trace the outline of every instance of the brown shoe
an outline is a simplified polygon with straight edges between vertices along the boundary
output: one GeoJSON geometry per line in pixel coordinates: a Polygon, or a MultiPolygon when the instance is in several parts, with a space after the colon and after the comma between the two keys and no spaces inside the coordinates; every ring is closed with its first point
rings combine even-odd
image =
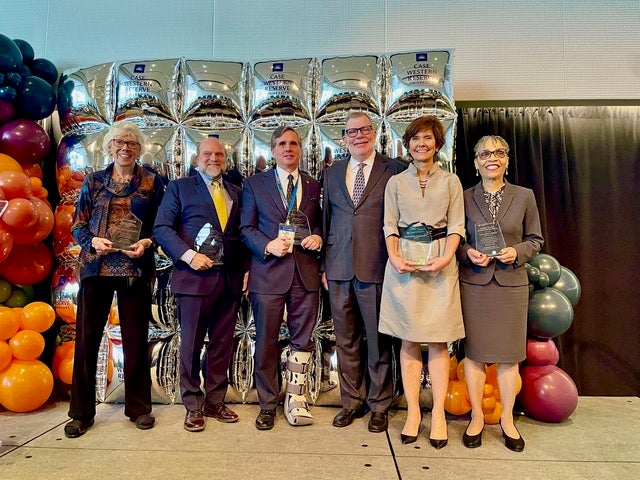
{"type": "Polygon", "coordinates": [[[205,426],[205,422],[202,410],[194,410],[192,411],[187,411],[184,422],[184,427],[187,431],[194,432],[200,431],[204,430],[205,426]]]}
{"type": "Polygon", "coordinates": [[[258,430],[269,430],[274,427],[276,411],[275,410],[267,409],[261,409],[260,412],[255,421],[255,425],[258,430]]]}
{"type": "Polygon", "coordinates": [[[333,420],[333,426],[341,428],[344,427],[349,426],[356,418],[360,418],[364,416],[364,409],[365,408],[361,407],[357,409],[343,409],[337,414],[333,420]]]}
{"type": "Polygon", "coordinates": [[[237,414],[229,408],[223,403],[218,403],[214,404],[205,402],[203,409],[203,414],[208,417],[212,417],[216,419],[220,422],[227,423],[232,423],[237,422],[239,418],[237,414]]]}

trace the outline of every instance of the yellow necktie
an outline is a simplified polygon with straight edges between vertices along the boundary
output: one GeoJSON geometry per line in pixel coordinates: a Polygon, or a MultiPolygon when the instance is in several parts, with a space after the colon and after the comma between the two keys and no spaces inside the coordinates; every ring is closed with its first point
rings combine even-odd
{"type": "Polygon", "coordinates": [[[225,229],[228,217],[227,212],[226,203],[218,180],[214,180],[212,183],[213,187],[213,193],[212,197],[222,230],[225,229]]]}

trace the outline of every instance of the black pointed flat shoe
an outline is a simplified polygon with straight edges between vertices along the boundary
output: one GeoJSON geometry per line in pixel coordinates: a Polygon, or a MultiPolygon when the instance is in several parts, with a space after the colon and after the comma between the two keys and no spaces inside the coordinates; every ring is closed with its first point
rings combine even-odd
{"type": "Polygon", "coordinates": [[[501,420],[500,422],[500,426],[504,440],[505,446],[509,449],[515,452],[521,452],[524,450],[525,442],[522,436],[518,430],[519,438],[514,438],[507,435],[502,427],[501,420]]]}

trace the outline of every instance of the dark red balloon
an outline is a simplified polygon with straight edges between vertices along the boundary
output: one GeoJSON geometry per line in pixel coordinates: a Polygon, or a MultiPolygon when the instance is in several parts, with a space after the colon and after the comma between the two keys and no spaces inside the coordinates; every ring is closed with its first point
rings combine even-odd
{"type": "Polygon", "coordinates": [[[575,411],[578,401],[578,393],[576,385],[568,374],[561,369],[553,365],[546,366],[525,366],[520,369],[520,373],[522,380],[522,387],[519,393],[518,398],[524,409],[526,415],[541,421],[553,423],[558,423],[563,421],[575,411]]]}
{"type": "Polygon", "coordinates": [[[51,146],[50,139],[45,130],[37,123],[31,120],[25,119],[17,119],[7,123],[0,127],[0,152],[8,155],[24,165],[40,163],[48,152],[51,146]]]}
{"type": "Polygon", "coordinates": [[[0,125],[7,122],[13,118],[15,114],[15,107],[9,102],[4,100],[0,100],[0,125]]]}
{"type": "Polygon", "coordinates": [[[526,345],[526,364],[531,365],[543,366],[546,365],[556,365],[559,360],[559,351],[552,339],[542,340],[528,338],[526,345]]]}
{"type": "Polygon", "coordinates": [[[8,232],[1,227],[0,228],[0,263],[4,261],[11,251],[13,246],[13,238],[12,234],[8,232]]]}
{"type": "Polygon", "coordinates": [[[53,258],[51,252],[47,246],[41,243],[37,243],[30,245],[18,245],[14,244],[12,250],[4,261],[0,263],[0,276],[12,284],[33,285],[41,282],[48,276],[52,269],[53,265],[53,258]]]}

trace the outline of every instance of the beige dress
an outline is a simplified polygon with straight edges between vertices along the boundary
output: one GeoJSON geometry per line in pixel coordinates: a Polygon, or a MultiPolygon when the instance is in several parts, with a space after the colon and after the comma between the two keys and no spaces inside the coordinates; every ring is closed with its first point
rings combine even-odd
{"type": "MultiPolygon", "coordinates": [[[[401,339],[420,343],[453,341],[465,337],[461,308],[457,261],[455,257],[446,267],[435,275],[428,272],[399,274],[388,260],[386,267],[382,292],[379,331],[401,339]]],[[[447,227],[447,235],[458,234],[465,239],[463,191],[458,177],[441,169],[436,164],[431,169],[424,196],[419,185],[416,167],[411,163],[407,170],[390,178],[387,184],[385,194],[384,233],[385,237],[399,233],[398,227],[405,227],[414,222],[422,222],[435,228],[447,227]]],[[[444,252],[446,238],[434,240],[440,253],[444,252]]]]}

